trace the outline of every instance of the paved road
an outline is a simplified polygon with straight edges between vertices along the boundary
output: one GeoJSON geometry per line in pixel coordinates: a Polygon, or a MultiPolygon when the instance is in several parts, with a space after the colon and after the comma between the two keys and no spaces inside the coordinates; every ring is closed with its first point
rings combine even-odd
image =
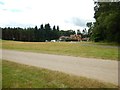
{"type": "Polygon", "coordinates": [[[68,56],[55,55],[45,54],[38,53],[26,52],[19,51],[7,50],[3,50],[2,53],[2,58],[6,60],[14,61],[15,62],[29,65],[34,66],[45,68],[52,70],[55,70],[64,72],[70,74],[72,74],[80,76],[84,76],[90,78],[96,79],[102,81],[113,83],[118,85],[118,63],[117,61],[105,60],[92,59],[88,58],[84,58],[68,56]]]}

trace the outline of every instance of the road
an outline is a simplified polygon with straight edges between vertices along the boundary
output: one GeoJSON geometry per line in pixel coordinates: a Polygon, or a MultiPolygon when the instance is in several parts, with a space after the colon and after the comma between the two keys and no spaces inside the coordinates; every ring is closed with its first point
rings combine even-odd
{"type": "MultiPolygon", "coordinates": [[[[80,76],[84,76],[90,78],[96,79],[101,81],[108,82],[118,85],[118,61],[104,60],[95,59],[87,58],[76,57],[68,56],[55,55],[47,54],[36,53],[28,52],[19,51],[7,50],[2,50],[2,59],[12,61],[23,64],[27,64],[28,65],[40,67],[52,70],[64,72],[66,73],[75,75],[80,76]]],[[[1,49],[0,51],[1,53],[1,49]]]]}

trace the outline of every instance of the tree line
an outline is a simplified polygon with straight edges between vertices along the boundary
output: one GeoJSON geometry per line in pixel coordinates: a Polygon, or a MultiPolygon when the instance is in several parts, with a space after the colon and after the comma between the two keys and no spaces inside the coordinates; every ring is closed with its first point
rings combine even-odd
{"type": "Polygon", "coordinates": [[[55,26],[55,25],[51,28],[50,24],[49,23],[44,25],[42,23],[39,28],[36,26],[34,28],[28,27],[30,28],[23,28],[17,27],[11,28],[13,27],[8,27],[2,28],[2,39],[5,40],[11,40],[22,41],[37,42],[43,42],[47,40],[47,41],[54,40],[52,39],[57,40],[58,40],[60,36],[69,36],[76,33],[75,32],[74,30],[66,30],[68,31],[63,30],[59,30],[59,26],[55,26]]]}
{"type": "Polygon", "coordinates": [[[94,17],[96,21],[97,22],[91,23],[92,22],[87,23],[87,25],[89,28],[88,32],[89,34],[89,38],[90,36],[91,40],[98,42],[99,41],[116,42],[120,42],[120,1],[118,2],[108,2],[110,3],[106,2],[108,3],[102,2],[95,2],[95,4],[94,11],[95,9],[94,17]]]}

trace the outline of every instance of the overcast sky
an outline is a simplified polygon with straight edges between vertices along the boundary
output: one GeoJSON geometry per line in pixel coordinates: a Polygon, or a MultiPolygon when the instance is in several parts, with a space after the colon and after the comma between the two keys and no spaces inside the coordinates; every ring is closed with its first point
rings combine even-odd
{"type": "Polygon", "coordinates": [[[34,27],[36,24],[38,27],[42,24],[45,24],[50,23],[51,26],[55,25],[59,25],[60,29],[66,30],[71,29],[75,30],[80,29],[80,30],[86,27],[86,23],[89,22],[94,21],[94,17],[93,19],[94,13],[94,1],[92,0],[0,0],[0,27],[9,27],[7,26],[14,27],[34,27]]]}

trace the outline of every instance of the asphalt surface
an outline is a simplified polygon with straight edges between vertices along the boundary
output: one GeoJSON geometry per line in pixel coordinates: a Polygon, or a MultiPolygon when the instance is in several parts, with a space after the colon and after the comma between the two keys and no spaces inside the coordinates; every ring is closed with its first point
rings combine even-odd
{"type": "Polygon", "coordinates": [[[112,83],[118,85],[118,61],[106,60],[99,59],[85,58],[78,57],[66,56],[57,55],[47,54],[36,53],[28,52],[19,51],[7,50],[0,50],[1,53],[2,51],[2,58],[3,60],[7,60],[19,63],[33,66],[40,67],[52,70],[64,72],[66,73],[75,75],[80,76],[84,76],[90,78],[96,79],[101,81],[106,82],[112,83]]]}

